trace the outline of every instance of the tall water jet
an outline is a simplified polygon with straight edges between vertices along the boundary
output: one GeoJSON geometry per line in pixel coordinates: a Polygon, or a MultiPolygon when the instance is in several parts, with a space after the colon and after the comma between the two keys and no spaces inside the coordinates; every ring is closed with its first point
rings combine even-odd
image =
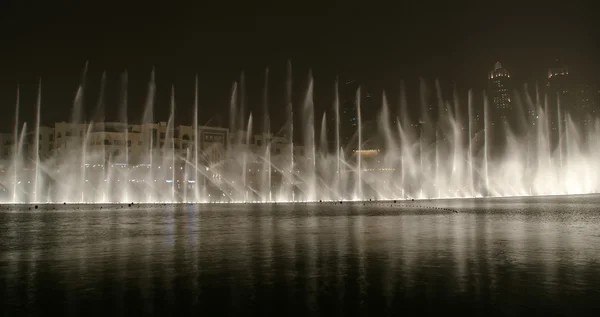
{"type": "Polygon", "coordinates": [[[467,162],[468,167],[469,191],[471,195],[475,195],[474,184],[474,176],[473,153],[473,98],[473,94],[472,90],[468,90],[468,100],[467,102],[468,110],[468,155],[467,160],[468,158],[468,164],[467,162]]]}
{"type": "MultiPolygon", "coordinates": [[[[329,167],[327,133],[327,119],[326,112],[322,112],[320,128],[319,147],[319,152],[317,157],[318,161],[316,172],[317,177],[319,183],[330,184],[335,179],[330,179],[329,167]]],[[[323,195],[322,198],[331,199],[330,195],[323,195]]],[[[329,192],[333,189],[327,187],[327,192],[329,192]]]]}
{"type": "MultiPolygon", "coordinates": [[[[121,87],[120,114],[120,118],[124,125],[124,135],[123,146],[124,160],[121,166],[124,166],[125,170],[124,176],[125,180],[124,184],[128,184],[130,181],[129,172],[130,166],[130,162],[129,153],[131,142],[129,135],[128,104],[128,72],[124,71],[122,75],[121,82],[121,87]]],[[[123,193],[124,193],[124,201],[129,201],[128,185],[123,193]]]]}
{"type": "Polygon", "coordinates": [[[388,103],[386,93],[382,91],[382,105],[381,111],[378,117],[378,132],[382,134],[384,138],[385,144],[385,148],[391,152],[395,152],[396,146],[389,124],[390,117],[391,117],[388,103]]]}
{"type": "MultiPolygon", "coordinates": [[[[17,150],[20,155],[19,159],[23,159],[23,151],[27,133],[27,124],[25,121],[22,126],[22,128],[19,135],[18,145],[18,149],[17,150]]],[[[22,190],[24,195],[24,197],[21,201],[31,203],[31,199],[29,191],[27,191],[31,188],[25,188],[25,190],[21,189],[17,186],[17,190],[22,190]]],[[[20,162],[18,167],[25,166],[24,162],[20,162]]],[[[24,186],[26,185],[25,179],[22,181],[24,186]]],[[[19,184],[22,182],[18,179],[17,184],[19,184]]]]}
{"type": "Polygon", "coordinates": [[[194,131],[194,177],[195,201],[200,201],[200,194],[198,189],[199,185],[199,174],[198,170],[199,166],[198,164],[199,152],[199,145],[198,134],[199,130],[198,119],[198,75],[196,75],[195,78],[194,106],[193,133],[194,131]]]}
{"type": "Polygon", "coordinates": [[[427,181],[425,173],[426,169],[431,169],[431,166],[429,166],[430,158],[426,149],[428,145],[430,135],[430,131],[434,125],[432,122],[430,113],[433,109],[427,100],[428,94],[425,81],[422,77],[420,80],[420,103],[421,109],[419,123],[418,122],[419,128],[419,164],[418,169],[419,173],[418,177],[419,189],[418,197],[426,197],[424,191],[428,191],[427,185],[427,181]],[[426,162],[428,166],[425,166],[426,162]]]}
{"type": "Polygon", "coordinates": [[[309,70],[308,81],[308,86],[303,106],[303,111],[302,115],[304,126],[304,142],[303,142],[305,153],[308,153],[308,158],[304,165],[304,169],[307,175],[306,189],[305,190],[306,195],[303,199],[312,201],[316,199],[316,164],[315,133],[314,114],[313,91],[314,82],[312,75],[312,71],[309,70]]]}
{"type": "MultiPolygon", "coordinates": [[[[395,138],[396,135],[390,125],[392,116],[390,112],[389,106],[386,93],[382,92],[382,106],[378,119],[378,134],[383,136],[384,140],[383,147],[385,150],[382,159],[377,162],[381,163],[383,168],[388,169],[393,166],[397,166],[400,161],[398,158],[398,153],[401,153],[395,138]]],[[[388,174],[377,177],[376,181],[371,181],[374,191],[375,189],[376,199],[382,199],[385,197],[391,197],[394,189],[398,187],[397,179],[395,176],[395,168],[388,174]]],[[[372,168],[370,165],[368,168],[372,168]]]]}
{"type": "Polygon", "coordinates": [[[268,201],[272,201],[272,196],[271,187],[272,177],[271,173],[272,169],[271,162],[271,136],[270,119],[268,98],[269,70],[270,69],[266,68],[264,77],[263,96],[263,136],[267,138],[263,139],[265,146],[265,155],[263,167],[262,172],[263,177],[263,181],[261,185],[267,187],[262,189],[262,193],[263,197],[268,197],[268,201]]]}
{"type": "MultiPolygon", "coordinates": [[[[234,143],[239,144],[242,138],[239,136],[238,131],[240,129],[238,125],[237,103],[238,103],[237,97],[239,92],[238,91],[238,87],[237,82],[233,82],[230,96],[229,119],[229,131],[234,134],[234,143]]],[[[229,146],[228,151],[231,151],[231,143],[228,143],[229,146]]]]}
{"type": "MultiPolygon", "coordinates": [[[[247,169],[248,170],[247,164],[249,150],[243,151],[242,165],[243,169],[242,176],[243,179],[244,201],[248,201],[249,197],[249,193],[248,189],[249,189],[247,169]]],[[[245,144],[249,147],[252,137],[252,130],[253,126],[252,117],[252,113],[250,113],[248,121],[246,134],[244,138],[245,144]]]]}
{"type": "Polygon", "coordinates": [[[336,170],[335,185],[334,187],[339,197],[341,193],[340,182],[340,172],[341,174],[340,165],[340,153],[341,149],[340,138],[340,111],[339,88],[339,78],[336,78],[334,88],[334,101],[333,105],[335,118],[335,141],[336,163],[336,170]]]}
{"type": "MultiPolygon", "coordinates": [[[[550,113],[550,101],[547,94],[544,99],[544,127],[545,131],[544,132],[546,143],[547,148],[547,152],[551,152],[553,147],[552,144],[552,121],[550,113]]],[[[552,156],[547,154],[547,161],[548,167],[552,168],[552,156]]]]}
{"type": "Polygon", "coordinates": [[[361,104],[361,90],[359,86],[356,93],[356,112],[358,125],[357,128],[358,137],[357,152],[357,198],[362,199],[363,195],[362,185],[362,127],[361,104]]]}
{"type": "Polygon", "coordinates": [[[93,125],[97,130],[102,132],[102,139],[100,143],[100,153],[96,163],[101,167],[101,174],[99,178],[99,188],[101,196],[96,195],[95,201],[106,202],[106,193],[109,186],[103,181],[107,179],[108,168],[107,163],[106,153],[105,130],[105,115],[104,104],[106,80],[106,74],[104,71],[101,78],[100,89],[98,99],[94,115],[93,125]]]}
{"type": "Polygon", "coordinates": [[[156,86],[155,77],[155,70],[156,69],[152,68],[149,79],[147,93],[144,105],[144,110],[142,119],[142,123],[154,123],[154,102],[156,86]]]}
{"type": "Polygon", "coordinates": [[[19,170],[20,166],[19,162],[20,158],[19,143],[19,122],[20,100],[20,89],[18,84],[17,89],[16,95],[14,123],[13,138],[13,160],[12,164],[13,174],[13,183],[12,202],[15,203],[19,201],[17,194],[17,190],[19,170]]]}
{"type": "Polygon", "coordinates": [[[40,178],[39,172],[40,173],[39,167],[40,163],[40,155],[39,151],[40,143],[40,128],[41,108],[41,104],[42,82],[40,77],[38,86],[38,90],[36,104],[36,118],[34,138],[34,155],[33,159],[35,165],[34,168],[34,191],[33,202],[39,202],[39,194],[40,188],[39,184],[40,178]]]}
{"type": "Polygon", "coordinates": [[[402,190],[401,194],[401,198],[406,198],[406,184],[408,171],[412,174],[416,168],[410,158],[414,157],[413,153],[412,142],[413,134],[408,111],[408,104],[404,82],[402,82],[400,86],[399,109],[399,115],[401,116],[396,118],[396,123],[399,136],[400,148],[401,152],[400,153],[401,183],[400,185],[402,190]],[[407,165],[410,165],[411,169],[407,170],[407,165]]]}
{"type": "Polygon", "coordinates": [[[560,95],[557,95],[557,128],[558,132],[557,139],[558,146],[557,144],[559,159],[559,167],[562,168],[563,166],[563,144],[562,140],[563,134],[563,121],[561,109],[561,100],[560,95]]]}
{"type": "MultiPolygon", "coordinates": [[[[69,199],[76,199],[81,201],[85,191],[86,157],[86,153],[83,152],[85,139],[83,136],[84,127],[83,129],[85,104],[85,89],[88,67],[88,63],[86,60],[81,76],[80,83],[73,102],[72,118],[71,122],[75,124],[75,137],[79,142],[79,149],[81,150],[79,163],[79,179],[77,184],[75,184],[75,188],[71,188],[71,195],[77,195],[69,199]]],[[[71,134],[74,131],[70,131],[71,134]]],[[[72,186],[74,184],[68,184],[72,186]]]]}
{"type": "Polygon", "coordinates": [[[434,187],[434,195],[440,196],[441,192],[440,191],[440,177],[441,171],[440,173],[439,146],[440,143],[439,138],[439,130],[435,129],[434,153],[435,157],[435,161],[434,178],[435,180],[433,185],[434,187]]]}
{"type": "Polygon", "coordinates": [[[539,86],[537,81],[536,80],[535,89],[535,104],[538,108],[541,105],[540,96],[539,86]]]}
{"type": "Polygon", "coordinates": [[[245,119],[246,121],[245,112],[246,111],[245,102],[246,95],[245,88],[245,76],[243,71],[240,76],[239,85],[239,95],[238,99],[239,105],[238,112],[239,110],[239,123],[237,127],[238,129],[243,130],[245,129],[245,119]]]}
{"type": "MultiPolygon", "coordinates": [[[[245,135],[242,135],[243,131],[238,128],[238,119],[237,115],[238,99],[238,94],[239,94],[237,82],[233,82],[231,91],[230,95],[229,120],[230,118],[229,127],[229,131],[233,134],[232,141],[227,143],[227,152],[232,155],[231,159],[238,161],[239,157],[234,156],[234,145],[241,146],[242,140],[245,140],[245,135]]],[[[245,179],[246,171],[245,166],[242,166],[242,172],[241,170],[242,180],[239,182],[245,187],[245,179]]],[[[245,188],[243,188],[237,194],[242,195],[236,199],[244,201],[246,198],[245,192],[245,188]]],[[[204,182],[203,189],[205,192],[206,188],[207,177],[204,177],[204,182]]],[[[242,163],[238,165],[243,165],[246,163],[240,162],[242,163]]]]}
{"type": "Polygon", "coordinates": [[[186,161],[183,177],[183,200],[181,200],[185,203],[189,203],[188,196],[188,188],[187,184],[189,175],[188,170],[188,166],[187,162],[190,162],[191,158],[190,157],[190,149],[186,147],[185,152],[185,163],[186,161]]]}
{"type": "Polygon", "coordinates": [[[79,85],[78,89],[79,99],[79,103],[73,106],[72,118],[71,122],[76,124],[80,123],[84,121],[84,112],[85,108],[84,101],[85,103],[84,96],[85,88],[87,75],[88,67],[89,62],[87,60],[82,71],[79,85]]]}
{"type": "Polygon", "coordinates": [[[156,85],[155,80],[155,69],[153,68],[150,75],[150,80],[149,80],[147,93],[142,121],[143,124],[151,124],[147,131],[146,129],[147,141],[147,146],[144,150],[146,154],[148,170],[148,174],[145,178],[145,184],[154,184],[149,187],[152,189],[147,192],[146,197],[147,201],[151,201],[155,195],[155,185],[154,181],[155,167],[155,162],[154,158],[155,154],[155,145],[158,138],[154,128],[152,128],[154,121],[154,105],[156,85]]]}
{"type": "Polygon", "coordinates": [[[490,126],[489,123],[489,111],[488,98],[484,93],[484,137],[483,150],[484,180],[485,184],[484,191],[486,196],[490,195],[489,191],[490,187],[489,186],[489,174],[488,155],[489,133],[490,126]]]}
{"type": "Polygon", "coordinates": [[[289,155],[290,153],[289,171],[288,176],[289,174],[289,182],[291,190],[291,201],[295,201],[295,182],[296,178],[294,175],[295,164],[294,141],[293,135],[294,133],[294,126],[293,121],[294,119],[293,112],[294,111],[290,112],[291,119],[289,127],[290,135],[291,135],[290,140],[290,148],[289,155]]]}
{"type": "MultiPolygon", "coordinates": [[[[454,110],[454,116],[450,123],[452,130],[452,135],[453,141],[451,145],[453,153],[451,175],[450,183],[459,183],[462,176],[463,178],[463,169],[464,157],[462,156],[463,146],[463,138],[461,131],[462,125],[460,113],[460,104],[458,98],[458,93],[455,86],[453,93],[453,105],[447,107],[454,110]]],[[[451,116],[453,112],[449,112],[451,116]]],[[[456,190],[464,190],[464,188],[456,190]]],[[[448,186],[445,183],[444,186],[448,186]]]]}
{"type": "Polygon", "coordinates": [[[175,89],[173,84],[171,91],[170,112],[170,117],[168,127],[168,131],[167,135],[169,135],[170,143],[170,150],[171,156],[170,160],[171,178],[171,201],[176,201],[176,194],[175,196],[176,190],[175,188],[176,184],[176,179],[175,175],[176,171],[175,158],[176,160],[175,153],[175,141],[176,143],[175,134],[175,89]]]}
{"type": "Polygon", "coordinates": [[[87,167],[91,165],[87,162],[88,156],[88,145],[93,126],[93,122],[88,124],[85,130],[83,139],[82,144],[82,155],[84,163],[83,168],[82,178],[81,182],[83,186],[82,185],[81,198],[81,203],[86,202],[86,198],[85,194],[87,190],[85,189],[89,188],[88,184],[87,173],[87,167]]]}
{"type": "Polygon", "coordinates": [[[285,193],[291,192],[291,197],[286,197],[287,201],[288,200],[294,201],[294,189],[295,184],[294,169],[294,116],[292,100],[292,68],[291,63],[289,60],[287,63],[286,75],[285,92],[285,103],[287,119],[286,126],[286,132],[289,144],[289,163],[288,170],[286,172],[289,189],[284,187],[283,189],[285,193]]]}
{"type": "Polygon", "coordinates": [[[92,119],[95,123],[99,124],[103,124],[105,119],[105,102],[104,97],[105,99],[106,77],[106,72],[103,72],[101,76],[99,92],[98,94],[98,98],[92,119]]]}
{"type": "Polygon", "coordinates": [[[326,156],[328,151],[327,133],[326,112],[323,112],[321,119],[320,129],[319,148],[319,154],[324,160],[326,156]]]}
{"type": "MultiPolygon", "coordinates": [[[[546,113],[543,109],[541,104],[537,104],[538,109],[536,117],[536,128],[534,132],[534,137],[536,145],[535,155],[536,165],[535,163],[536,174],[547,168],[546,164],[548,161],[543,153],[547,153],[550,152],[546,150],[548,144],[545,137],[546,135],[546,121],[545,117],[546,113]]],[[[536,185],[535,191],[539,190],[536,185]]],[[[544,183],[547,180],[543,180],[544,183]]],[[[535,181],[538,183],[538,180],[535,181]]]]}
{"type": "Polygon", "coordinates": [[[444,106],[444,102],[441,90],[439,79],[435,79],[435,84],[437,99],[438,111],[436,115],[435,122],[434,130],[435,135],[434,144],[435,164],[434,189],[434,194],[440,196],[440,182],[441,178],[439,154],[441,141],[439,140],[439,136],[441,127],[441,123],[443,115],[447,112],[444,106]]]}
{"type": "MultiPolygon", "coordinates": [[[[65,135],[66,139],[65,142],[71,142],[70,138],[75,138],[78,142],[80,152],[83,147],[83,139],[81,129],[82,124],[80,115],[83,107],[83,87],[79,84],[73,103],[73,110],[72,117],[74,129],[69,128],[65,135]]],[[[69,189],[66,194],[68,199],[73,199],[81,197],[83,194],[85,175],[85,154],[81,152],[76,155],[80,158],[76,163],[78,167],[78,172],[79,180],[75,179],[76,184],[66,184],[69,189]]],[[[66,169],[70,170],[75,167],[67,166],[66,169]]],[[[71,153],[76,150],[71,149],[67,149],[71,153]]],[[[80,202],[80,199],[75,200],[80,202]]]]}

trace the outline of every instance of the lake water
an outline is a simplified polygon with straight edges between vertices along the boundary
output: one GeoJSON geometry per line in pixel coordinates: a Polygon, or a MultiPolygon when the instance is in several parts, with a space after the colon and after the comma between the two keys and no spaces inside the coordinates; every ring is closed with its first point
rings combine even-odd
{"type": "Polygon", "coordinates": [[[40,206],[37,210],[29,206],[0,206],[0,296],[2,316],[222,316],[329,316],[446,315],[451,314],[489,316],[518,315],[571,316],[594,315],[600,311],[600,196],[526,198],[341,204],[185,205],[172,206],[124,205],[40,206]]]}

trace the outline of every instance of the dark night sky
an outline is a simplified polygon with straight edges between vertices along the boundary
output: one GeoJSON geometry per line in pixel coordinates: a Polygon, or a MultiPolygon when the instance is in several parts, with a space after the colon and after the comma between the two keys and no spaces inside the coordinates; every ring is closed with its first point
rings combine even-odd
{"type": "Polygon", "coordinates": [[[151,68],[156,67],[158,88],[156,108],[157,120],[166,121],[170,86],[175,84],[178,122],[189,123],[193,96],[194,75],[198,74],[200,82],[201,122],[220,113],[226,125],[230,86],[243,69],[247,75],[248,105],[259,110],[264,68],[269,66],[271,70],[270,90],[274,91],[270,102],[276,116],[280,108],[286,59],[293,62],[296,100],[305,88],[308,68],[312,67],[316,83],[316,104],[329,108],[335,75],[356,79],[378,96],[384,88],[394,97],[401,79],[406,80],[409,89],[416,89],[419,76],[455,84],[461,89],[484,88],[486,75],[496,60],[501,60],[519,82],[542,80],[551,61],[558,56],[569,65],[570,71],[578,80],[597,83],[599,78],[599,17],[592,1],[528,2],[497,1],[495,6],[482,1],[476,6],[453,2],[439,5],[439,1],[397,2],[385,6],[367,0],[360,3],[303,1],[301,6],[277,7],[271,3],[252,5],[229,1],[219,5],[177,5],[170,1],[117,3],[113,5],[105,1],[86,1],[82,4],[60,1],[32,1],[0,0],[0,33],[2,41],[0,52],[0,131],[11,130],[17,82],[21,86],[22,104],[21,118],[32,120],[37,80],[41,77],[43,82],[43,122],[69,120],[73,98],[85,60],[89,60],[87,106],[93,109],[102,71],[108,74],[107,107],[115,114],[121,72],[128,69],[130,118],[140,118],[151,68]]]}

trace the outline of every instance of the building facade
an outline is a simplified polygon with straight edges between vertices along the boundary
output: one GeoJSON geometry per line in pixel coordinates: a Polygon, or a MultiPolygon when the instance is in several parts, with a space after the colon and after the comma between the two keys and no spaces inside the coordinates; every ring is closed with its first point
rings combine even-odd
{"type": "Polygon", "coordinates": [[[600,102],[600,88],[594,86],[589,84],[581,84],[576,87],[575,92],[575,118],[572,119],[576,120],[582,123],[584,127],[589,127],[594,123],[593,119],[597,114],[599,110],[600,102]]]}
{"type": "Polygon", "coordinates": [[[573,89],[569,74],[568,67],[562,64],[559,59],[556,59],[554,64],[548,69],[548,73],[546,87],[546,91],[550,105],[555,105],[559,102],[562,109],[571,111],[575,107],[572,89],[573,89]]]}
{"type": "Polygon", "coordinates": [[[502,67],[501,63],[497,62],[494,66],[494,69],[490,71],[488,76],[489,86],[489,99],[493,109],[491,109],[491,116],[493,123],[507,123],[510,117],[512,110],[512,100],[510,95],[510,91],[512,88],[510,73],[506,69],[502,67]]]}
{"type": "Polygon", "coordinates": [[[4,161],[10,159],[11,155],[14,150],[14,137],[12,134],[8,133],[0,133],[0,161],[4,161]]]}

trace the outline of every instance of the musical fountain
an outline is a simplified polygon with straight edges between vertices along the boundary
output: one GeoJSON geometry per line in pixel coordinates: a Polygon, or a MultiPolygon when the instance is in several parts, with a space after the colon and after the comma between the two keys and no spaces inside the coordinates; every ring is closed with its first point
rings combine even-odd
{"type": "MultiPolygon", "coordinates": [[[[287,121],[276,143],[272,135],[268,99],[268,78],[264,85],[264,103],[259,125],[254,125],[252,113],[246,114],[243,77],[233,85],[230,102],[229,132],[225,137],[223,155],[211,158],[211,148],[202,147],[198,116],[199,110],[197,81],[193,122],[184,148],[181,130],[176,124],[175,88],[171,91],[170,117],[163,126],[153,123],[155,80],[153,71],[149,84],[147,101],[141,124],[131,125],[127,117],[127,76],[122,77],[124,95],[120,107],[122,115],[119,123],[85,122],[80,118],[86,88],[84,79],[77,90],[73,108],[74,119],[68,136],[60,136],[65,146],[42,158],[39,151],[40,123],[43,103],[41,82],[38,92],[32,142],[27,142],[28,124],[19,121],[19,97],[17,93],[13,154],[0,180],[0,203],[130,203],[274,202],[417,199],[586,194],[600,192],[600,120],[592,117],[589,125],[578,125],[570,114],[538,93],[532,98],[528,92],[515,101],[517,123],[497,122],[485,97],[478,103],[470,90],[466,107],[456,100],[449,102],[437,97],[438,116],[431,115],[429,103],[422,101],[418,123],[411,119],[405,95],[400,100],[394,116],[384,94],[375,124],[377,130],[368,134],[363,130],[360,87],[356,93],[356,110],[357,126],[353,144],[341,144],[340,101],[336,82],[336,96],[333,106],[333,128],[323,113],[319,129],[313,101],[313,79],[311,75],[302,105],[292,106],[292,67],[288,65],[288,77],[285,87],[287,121]],[[261,144],[253,143],[253,130],[267,136],[261,144]],[[367,147],[368,141],[378,140],[379,148],[367,147]],[[302,136],[300,142],[294,142],[294,133],[302,136]],[[302,124],[293,124],[296,120],[299,111],[302,124]],[[327,141],[330,134],[335,136],[333,142],[327,141]],[[502,139],[501,146],[496,146],[496,139],[502,139]]],[[[104,75],[97,110],[103,111],[104,75]]]]}

